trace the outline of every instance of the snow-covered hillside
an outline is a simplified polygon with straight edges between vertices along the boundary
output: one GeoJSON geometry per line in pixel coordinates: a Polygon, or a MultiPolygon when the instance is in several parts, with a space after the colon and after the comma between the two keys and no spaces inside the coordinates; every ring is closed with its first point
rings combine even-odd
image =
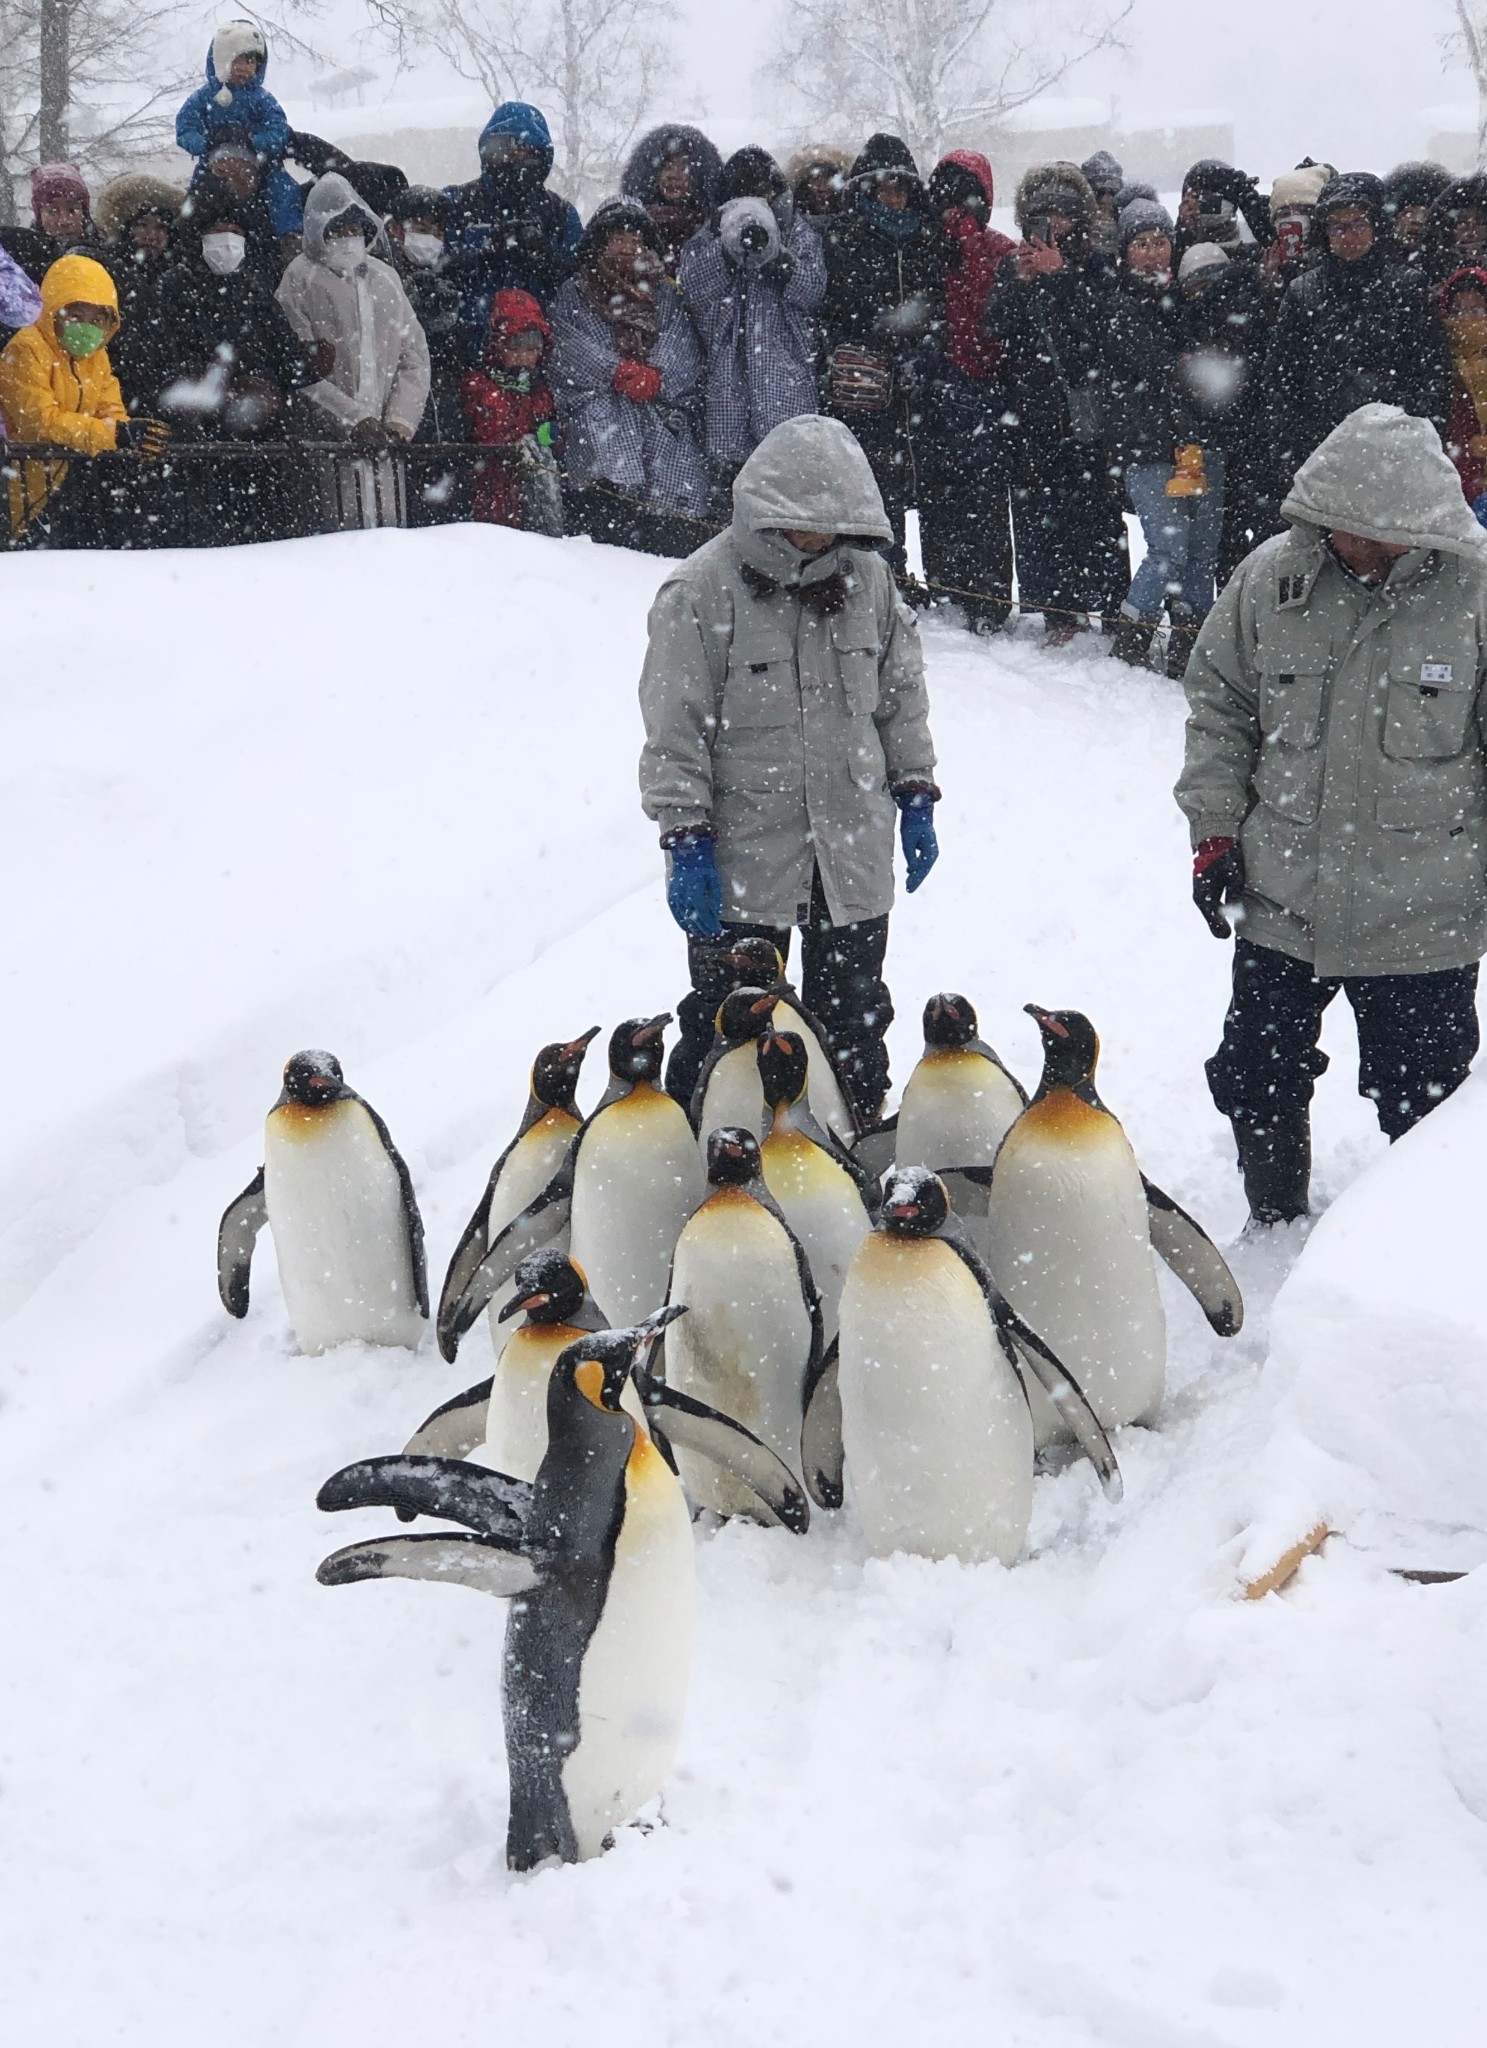
{"type": "MultiPolygon", "coordinates": [[[[702,1637],[682,1754],[660,1826],[593,1864],[515,1880],[505,1873],[498,1603],[423,1584],[321,1590],[317,1560],[387,1518],[318,1515],[316,1485],[349,1458],[395,1448],[430,1407],[487,1370],[480,1328],[453,1369],[435,1351],[294,1356],[265,1240],[246,1324],[229,1323],[214,1294],[216,1217],[259,1162],[260,1124],[290,1050],[327,1045],[386,1119],[414,1172],[437,1283],[544,1041],[675,1003],[684,961],[635,789],[635,677],[658,564],[592,548],[470,528],[185,555],[3,561],[7,1058],[0,1072],[0,1456],[6,1503],[1,1997],[14,2037],[58,2048],[542,2043],[887,2048],[929,2042],[1116,2048],[1464,2048],[1481,2037],[1478,1947],[1487,1901],[1486,1575],[1427,1589],[1387,1576],[1386,1563],[1478,1563],[1486,1315],[1475,1287],[1486,1085],[1476,1083],[1389,1158],[1354,1085],[1346,1015],[1333,1018],[1317,1130],[1319,1198],[1349,1186],[1284,1290],[1268,1367],[1269,1305],[1296,1245],[1236,1250],[1251,1319],[1228,1346],[1171,1290],[1172,1388],[1159,1430],[1123,1433],[1124,1505],[1106,1505],[1085,1465],[1039,1480],[1029,1557],[1015,1570],[865,1560],[827,1516],[805,1541],[741,1526],[701,1540],[702,1637]],[[1236,1601],[1240,1565],[1321,1515],[1349,1528],[1276,1599],[1236,1601]]],[[[1176,686],[1019,640],[987,647],[938,621],[926,633],[942,771],[941,865],[893,926],[896,1072],[907,1074],[927,993],[962,988],[1008,1062],[1034,1079],[1036,1034],[1022,1003],[1085,1007],[1103,1034],[1102,1087],[1151,1174],[1228,1241],[1244,1215],[1228,1143],[1202,1082],[1224,1007],[1228,957],[1190,908],[1184,833],[1169,794],[1181,747],[1176,686]]]]}

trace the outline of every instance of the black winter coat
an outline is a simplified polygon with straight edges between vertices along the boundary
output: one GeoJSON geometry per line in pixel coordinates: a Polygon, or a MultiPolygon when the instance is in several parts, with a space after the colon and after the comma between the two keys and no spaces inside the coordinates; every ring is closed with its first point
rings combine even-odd
{"type": "Polygon", "coordinates": [[[212,390],[218,379],[208,376],[220,364],[227,372],[218,403],[208,408],[178,405],[167,413],[181,438],[228,440],[285,438],[288,424],[283,402],[315,376],[302,345],[266,282],[246,265],[233,274],[217,275],[197,256],[174,266],[161,286],[159,357],[163,400],[172,385],[184,382],[212,390]],[[250,379],[272,386],[282,402],[277,413],[257,421],[240,416],[232,401],[250,379]]]}
{"type": "Polygon", "coordinates": [[[825,353],[846,342],[884,355],[896,369],[935,353],[945,331],[945,284],[958,252],[927,212],[919,212],[919,232],[902,242],[880,233],[861,211],[830,217],[820,226],[827,271],[827,290],[817,317],[825,353]]]}
{"type": "Polygon", "coordinates": [[[1178,367],[1178,389],[1195,441],[1228,454],[1252,458],[1265,434],[1265,389],[1263,371],[1269,339],[1264,286],[1254,266],[1232,263],[1206,275],[1200,287],[1184,291],[1187,339],[1178,367]]]}
{"type": "Polygon", "coordinates": [[[466,367],[463,336],[460,329],[461,295],[459,287],[443,268],[430,269],[412,263],[394,246],[391,259],[428,343],[431,378],[429,399],[415,439],[429,442],[467,440],[467,421],[459,398],[458,385],[466,367]]]}
{"type": "Polygon", "coordinates": [[[120,328],[108,344],[109,360],[119,381],[126,405],[133,413],[152,414],[162,379],[161,354],[161,314],[163,286],[179,257],[169,248],[160,259],[146,259],[141,251],[121,247],[110,251],[105,264],[115,282],[119,302],[120,328]]]}
{"type": "Polygon", "coordinates": [[[1104,441],[1113,465],[1122,471],[1136,465],[1172,462],[1176,443],[1189,439],[1177,386],[1177,365],[1187,339],[1186,309],[1176,282],[1157,283],[1123,270],[1108,301],[1103,353],[1104,405],[1104,441]]]}
{"type": "Polygon", "coordinates": [[[1044,481],[1071,479],[1087,472],[1091,457],[1090,424],[1098,429],[1105,384],[1104,342],[1114,287],[1095,262],[1067,263],[1057,273],[1025,281],[1018,276],[1015,254],[1004,259],[986,303],[985,322],[988,333],[1003,344],[1000,379],[1030,477],[1044,481]],[[1083,400],[1091,401],[1095,415],[1092,423],[1076,419],[1083,400]],[[1071,415],[1070,394],[1076,394],[1075,412],[1071,415]]]}
{"type": "Polygon", "coordinates": [[[469,182],[446,189],[450,218],[445,275],[457,283],[461,293],[460,340],[466,363],[478,363],[483,346],[490,303],[497,289],[512,287],[530,292],[545,309],[558,288],[572,272],[580,230],[578,215],[569,203],[543,185],[520,179],[494,179],[484,174],[469,182]]]}
{"type": "Polygon", "coordinates": [[[1374,400],[1401,406],[1406,412],[1431,419],[1443,434],[1450,403],[1451,369],[1445,337],[1419,272],[1390,265],[1378,249],[1354,264],[1345,264],[1328,255],[1288,287],[1275,323],[1264,376],[1271,394],[1273,446],[1281,477],[1286,481],[1332,429],[1359,406],[1374,400]]]}

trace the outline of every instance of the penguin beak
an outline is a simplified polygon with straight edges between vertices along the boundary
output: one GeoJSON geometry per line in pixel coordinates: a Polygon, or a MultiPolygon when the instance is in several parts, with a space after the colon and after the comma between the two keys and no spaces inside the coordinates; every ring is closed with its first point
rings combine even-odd
{"type": "Polygon", "coordinates": [[[521,1312],[547,1305],[553,1299],[548,1291],[543,1290],[525,1297],[511,1300],[500,1310],[497,1320],[504,1321],[521,1312]]]}
{"type": "Polygon", "coordinates": [[[633,1034],[632,1042],[637,1049],[653,1042],[662,1035],[672,1020],[672,1013],[663,1013],[650,1019],[633,1034]]]}
{"type": "Polygon", "coordinates": [[[596,1026],[562,1047],[562,1054],[565,1060],[574,1061],[581,1061],[589,1045],[598,1034],[601,1027],[596,1026]]]}
{"type": "Polygon", "coordinates": [[[914,1202],[886,1205],[883,1211],[884,1216],[899,1220],[912,1220],[920,1214],[919,1205],[914,1202]]]}
{"type": "Polygon", "coordinates": [[[1024,1006],[1025,1013],[1033,1017],[1044,1035],[1066,1040],[1069,1035],[1066,1027],[1046,1010],[1034,1004],[1028,1004],[1024,1006]]]}

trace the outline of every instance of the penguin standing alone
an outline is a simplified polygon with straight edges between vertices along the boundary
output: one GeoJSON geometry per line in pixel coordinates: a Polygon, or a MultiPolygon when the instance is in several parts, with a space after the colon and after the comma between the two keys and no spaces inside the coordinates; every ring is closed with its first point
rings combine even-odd
{"type": "MultiPolygon", "coordinates": [[[[678,1235],[667,1294],[669,1303],[686,1305],[691,1313],[667,1338],[664,1371],[668,1386],[706,1401],[759,1436],[795,1475],[801,1471],[801,1432],[806,1399],[820,1368],[821,1311],[805,1254],[761,1177],[758,1138],[739,1126],[713,1132],[708,1151],[709,1194],[678,1235]]],[[[695,1504],[722,1515],[757,1514],[757,1503],[727,1477],[682,1455],[679,1469],[695,1504]]]]}
{"type": "MultiPolygon", "coordinates": [[[[576,1105],[576,1091],[587,1048],[599,1031],[597,1025],[572,1042],[548,1044],[539,1051],[531,1071],[527,1106],[516,1134],[494,1163],[484,1192],[452,1257],[440,1299],[437,1323],[441,1353],[452,1362],[458,1350],[458,1339],[450,1337],[449,1316],[492,1244],[557,1175],[582,1124],[576,1105]]],[[[499,1318],[502,1302],[492,1299],[490,1317],[492,1341],[500,1348],[499,1318]]]]}
{"type": "MultiPolygon", "coordinates": [[[[638,1327],[586,1335],[559,1356],[548,1391],[549,1445],[533,1485],[462,1461],[411,1457],[374,1459],[345,1468],[322,1487],[317,1504],[327,1511],[382,1505],[459,1522],[468,1533],[413,1534],[356,1543],[324,1560],[316,1577],[329,1586],[392,1577],[439,1580],[510,1598],[503,1669],[503,1708],[511,1793],[506,1859],[513,1870],[528,1870],[553,1857],[569,1863],[598,1855],[611,1835],[664,1787],[681,1733],[695,1626],[695,1553],[687,1505],[670,1464],[620,1403],[625,1384],[663,1325],[686,1312],[679,1307],[659,1312],[638,1327]]],[[[758,1488],[771,1516],[802,1532],[809,1524],[809,1507],[790,1476],[766,1448],[731,1422],[647,1380],[646,1405],[666,1417],[668,1435],[700,1455],[728,1459],[738,1484],[758,1488]]]]}
{"type": "Polygon", "coordinates": [[[351,1341],[416,1349],[428,1311],[423,1229],[407,1168],[377,1112],[346,1086],[339,1061],[324,1051],[307,1050],[294,1054],[284,1068],[283,1089],[265,1121],[264,1166],[224,1213],[218,1232],[218,1282],[222,1303],[236,1318],[247,1315],[251,1263],[257,1236],[266,1220],[271,1231],[286,1305],[300,1350],[310,1356],[351,1341]]]}
{"type": "MultiPolygon", "coordinates": [[[[1088,1018],[1076,1011],[1049,1011],[1028,1004],[1044,1042],[1044,1070],[1036,1096],[1004,1139],[990,1176],[987,1224],[991,1264],[1012,1305],[1040,1332],[1072,1373],[1105,1429],[1153,1419],[1165,1386],[1166,1325],[1152,1254],[1155,1247],[1187,1286],[1219,1335],[1233,1335],[1243,1322],[1242,1298],[1225,1262],[1200,1227],[1142,1174],[1124,1130],[1095,1092],[1099,1040],[1088,1018]]],[[[1032,1400],[1039,1444],[1059,1433],[1060,1422],[1034,1390],[1032,1400]]]]}

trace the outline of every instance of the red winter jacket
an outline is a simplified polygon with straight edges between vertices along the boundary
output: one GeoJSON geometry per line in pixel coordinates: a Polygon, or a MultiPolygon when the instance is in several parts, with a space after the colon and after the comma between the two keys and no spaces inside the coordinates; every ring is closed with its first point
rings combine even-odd
{"type": "MultiPolygon", "coordinates": [[[[460,394],[473,440],[484,445],[512,448],[555,417],[552,395],[539,366],[526,390],[514,389],[494,360],[500,344],[511,335],[535,328],[544,338],[544,355],[551,344],[551,329],[536,299],[526,292],[508,288],[495,293],[491,306],[482,369],[467,371],[461,380],[460,394]]],[[[477,520],[516,527],[521,524],[520,469],[514,460],[477,467],[474,484],[474,513],[477,520]]]]}
{"type": "MultiPolygon", "coordinates": [[[[969,213],[954,207],[945,214],[944,227],[961,253],[959,264],[949,277],[946,290],[947,324],[946,355],[969,378],[982,382],[994,373],[1001,358],[1001,342],[985,334],[982,323],[985,302],[1000,262],[1017,246],[1009,238],[988,227],[983,229],[969,213]]],[[[989,209],[994,203],[994,176],[988,158],[972,150],[953,150],[940,160],[969,172],[984,189],[989,209]]]]}

